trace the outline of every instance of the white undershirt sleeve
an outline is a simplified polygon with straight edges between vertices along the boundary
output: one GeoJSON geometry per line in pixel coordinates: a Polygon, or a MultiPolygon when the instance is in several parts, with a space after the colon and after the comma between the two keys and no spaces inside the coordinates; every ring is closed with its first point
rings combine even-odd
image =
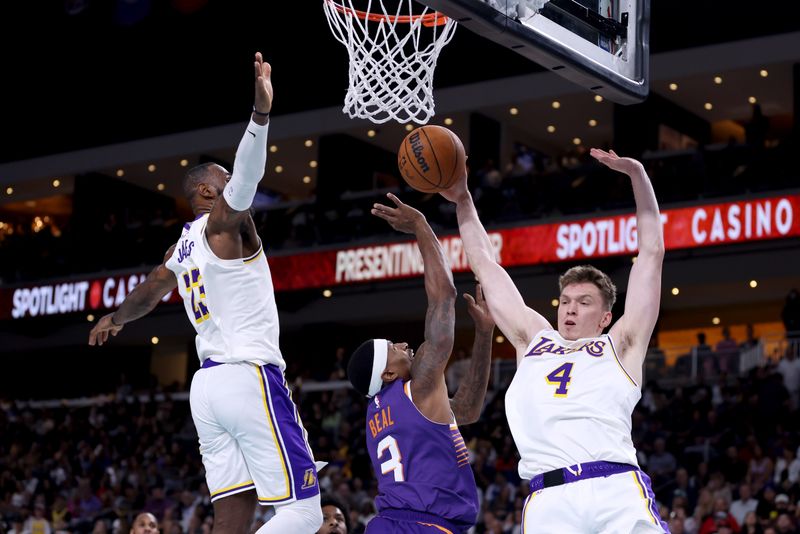
{"type": "Polygon", "coordinates": [[[236,211],[244,211],[249,209],[254,199],[257,186],[264,174],[267,157],[267,142],[269,122],[265,125],[260,125],[251,120],[240,142],[236,153],[232,175],[223,192],[224,197],[229,206],[236,211]]]}

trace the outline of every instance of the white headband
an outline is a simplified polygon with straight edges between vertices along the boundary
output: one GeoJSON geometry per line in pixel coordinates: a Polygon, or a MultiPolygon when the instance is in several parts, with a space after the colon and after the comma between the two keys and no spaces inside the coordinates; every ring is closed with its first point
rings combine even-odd
{"type": "Polygon", "coordinates": [[[380,391],[383,385],[383,381],[381,377],[386,367],[388,358],[388,340],[382,339],[373,339],[373,351],[374,355],[373,360],[372,373],[367,397],[372,397],[380,391]]]}

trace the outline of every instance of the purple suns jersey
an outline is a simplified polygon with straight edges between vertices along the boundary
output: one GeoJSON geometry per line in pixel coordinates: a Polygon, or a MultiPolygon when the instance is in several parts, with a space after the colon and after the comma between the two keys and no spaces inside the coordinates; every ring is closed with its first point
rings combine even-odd
{"type": "Polygon", "coordinates": [[[475,482],[469,461],[467,448],[455,422],[451,424],[435,423],[426,418],[412,402],[410,381],[397,380],[384,388],[370,400],[367,411],[367,447],[378,482],[379,494],[375,502],[378,512],[391,509],[423,512],[443,518],[456,525],[468,528],[475,524],[479,507],[475,482]]]}

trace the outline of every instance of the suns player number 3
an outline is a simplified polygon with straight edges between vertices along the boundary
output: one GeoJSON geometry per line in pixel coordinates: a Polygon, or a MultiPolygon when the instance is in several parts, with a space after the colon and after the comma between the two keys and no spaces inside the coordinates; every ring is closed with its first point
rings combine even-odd
{"type": "Polygon", "coordinates": [[[402,458],[396,439],[392,435],[387,435],[378,443],[377,450],[377,458],[380,459],[388,449],[389,459],[381,463],[381,470],[382,474],[394,473],[394,478],[395,482],[404,482],[404,470],[401,462],[402,458]]]}

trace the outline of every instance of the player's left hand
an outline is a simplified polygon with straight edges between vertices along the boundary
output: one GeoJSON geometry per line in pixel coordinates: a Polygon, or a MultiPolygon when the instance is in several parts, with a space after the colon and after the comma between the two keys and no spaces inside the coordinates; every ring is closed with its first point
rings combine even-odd
{"type": "Polygon", "coordinates": [[[463,295],[468,304],[468,311],[474,322],[476,330],[489,332],[490,333],[494,330],[495,322],[490,313],[488,305],[485,300],[480,283],[476,284],[475,297],[467,293],[463,295]]]}
{"type": "Polygon", "coordinates": [[[624,157],[619,157],[612,149],[608,152],[593,147],[590,151],[590,155],[598,161],[613,170],[624,173],[630,176],[635,172],[643,171],[643,166],[639,161],[632,158],[624,157]]]}
{"type": "Polygon", "coordinates": [[[371,213],[376,216],[385,220],[396,230],[401,232],[413,234],[416,233],[419,224],[426,221],[423,214],[414,208],[405,204],[401,201],[392,193],[387,193],[387,197],[398,207],[396,208],[377,203],[374,204],[371,213]]]}
{"type": "Polygon", "coordinates": [[[261,113],[267,113],[271,111],[273,93],[273,89],[271,81],[271,65],[263,60],[262,53],[258,52],[255,55],[254,67],[255,73],[255,97],[254,102],[255,110],[261,113]]]}
{"type": "Polygon", "coordinates": [[[124,325],[115,325],[111,319],[113,313],[109,313],[101,318],[100,319],[90,332],[88,345],[92,346],[97,345],[102,345],[108,340],[109,333],[113,336],[115,336],[123,329],[124,325]]]}

